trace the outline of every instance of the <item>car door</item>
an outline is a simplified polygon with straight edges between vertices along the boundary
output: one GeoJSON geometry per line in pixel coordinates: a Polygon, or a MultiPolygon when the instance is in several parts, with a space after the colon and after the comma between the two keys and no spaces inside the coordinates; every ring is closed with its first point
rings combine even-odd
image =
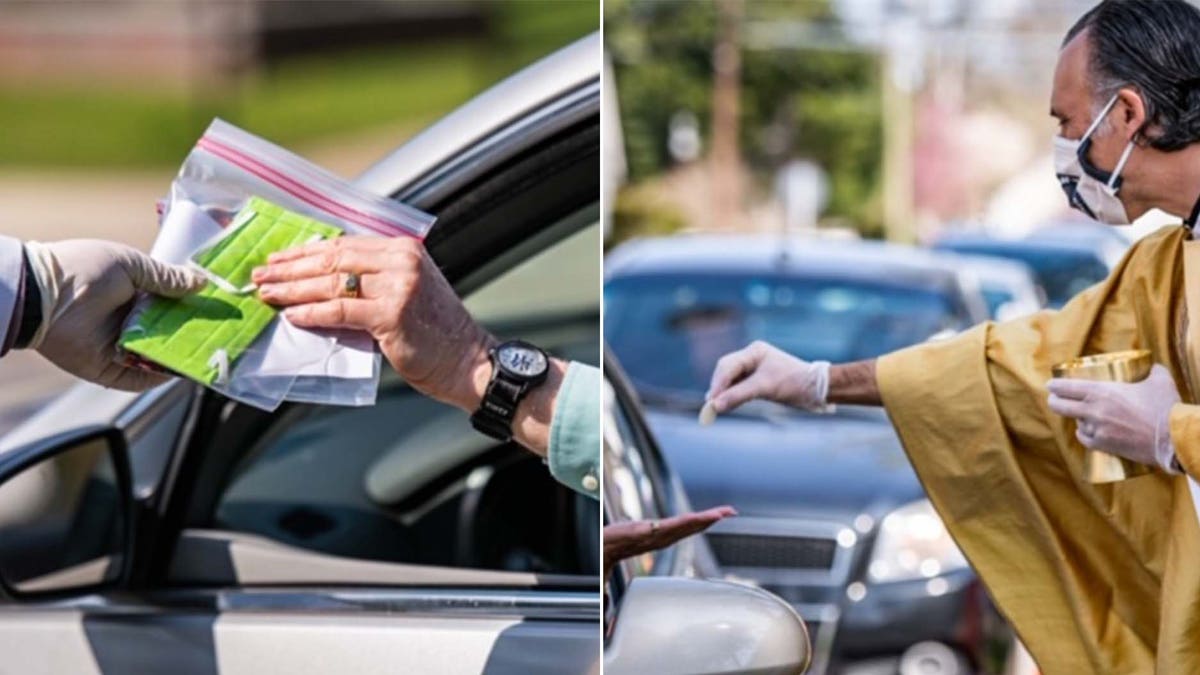
{"type": "MultiPolygon", "coordinates": [[[[118,415],[133,449],[139,518],[128,587],[115,591],[6,605],[0,611],[0,673],[174,673],[289,672],[556,673],[593,671],[599,661],[598,506],[554,483],[532,455],[511,445],[496,446],[464,427],[465,416],[415,395],[400,381],[385,377],[376,407],[350,410],[288,405],[269,415],[182,383],[142,398],[118,415]]],[[[506,300],[511,304],[486,319],[499,335],[522,335],[575,360],[597,363],[599,298],[582,306],[565,279],[585,265],[554,266],[563,250],[598,250],[599,76],[570,79],[561,58],[552,58],[520,74],[540,81],[508,83],[504,102],[550,83],[565,85],[504,118],[482,120],[483,133],[431,167],[418,161],[433,137],[472,130],[472,110],[497,114],[486,93],[365,175],[363,182],[440,216],[425,244],[461,295],[478,294],[481,316],[506,300]],[[547,288],[552,301],[537,302],[547,288]]],[[[598,37],[573,45],[574,59],[598,63],[598,37]]]]}

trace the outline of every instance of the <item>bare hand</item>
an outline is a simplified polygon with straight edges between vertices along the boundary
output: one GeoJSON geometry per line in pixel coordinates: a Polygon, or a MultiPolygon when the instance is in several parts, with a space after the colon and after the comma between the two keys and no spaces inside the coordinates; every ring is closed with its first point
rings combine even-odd
{"type": "Polygon", "coordinates": [[[474,321],[421,242],[413,238],[343,237],[272,254],[267,266],[256,269],[252,275],[264,302],[288,307],[283,316],[300,327],[357,329],[367,331],[379,344],[385,357],[413,388],[433,398],[472,412],[477,408],[492,370],[487,352],[495,340],[474,321]],[[360,275],[359,297],[346,297],[346,280],[350,273],[360,275]]]}
{"type": "Polygon", "coordinates": [[[604,543],[604,577],[606,581],[617,562],[634,556],[668,547],[680,540],[703,531],[725,518],[738,515],[731,506],[721,506],[699,512],[694,512],[655,521],[627,521],[606,526],[603,531],[604,543]]]}

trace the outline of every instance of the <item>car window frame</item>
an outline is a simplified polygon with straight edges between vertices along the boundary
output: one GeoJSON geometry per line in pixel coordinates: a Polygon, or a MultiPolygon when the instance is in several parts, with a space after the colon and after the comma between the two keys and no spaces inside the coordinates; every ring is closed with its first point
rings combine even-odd
{"type": "MultiPolygon", "coordinates": [[[[643,463],[662,517],[669,517],[680,514],[685,508],[677,496],[672,475],[660,448],[644,417],[642,406],[630,381],[612,352],[604,346],[603,376],[613,389],[617,405],[621,407],[632,431],[636,437],[636,447],[643,463]]],[[[668,574],[675,568],[678,543],[658,551],[648,576],[658,576],[668,574]]],[[[606,504],[604,511],[605,520],[611,522],[611,512],[606,504]]],[[[616,565],[613,573],[625,571],[623,565],[616,565]]],[[[626,587],[632,579],[624,575],[623,582],[626,587]]]]}

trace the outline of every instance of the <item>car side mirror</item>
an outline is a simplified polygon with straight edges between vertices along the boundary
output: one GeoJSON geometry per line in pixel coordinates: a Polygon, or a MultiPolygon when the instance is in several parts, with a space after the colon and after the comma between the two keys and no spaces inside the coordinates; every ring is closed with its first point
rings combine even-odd
{"type": "Polygon", "coordinates": [[[789,675],[803,673],[810,664],[811,646],[805,624],[792,607],[776,596],[764,590],[736,583],[673,577],[638,577],[630,584],[622,599],[610,639],[605,648],[605,673],[612,675],[631,675],[649,673],[680,675],[704,674],[709,675],[789,675]]]}
{"type": "Polygon", "coordinates": [[[99,426],[63,434],[0,454],[0,587],[8,596],[20,598],[104,589],[125,580],[131,553],[133,510],[130,472],[125,439],[119,430],[99,426]]]}

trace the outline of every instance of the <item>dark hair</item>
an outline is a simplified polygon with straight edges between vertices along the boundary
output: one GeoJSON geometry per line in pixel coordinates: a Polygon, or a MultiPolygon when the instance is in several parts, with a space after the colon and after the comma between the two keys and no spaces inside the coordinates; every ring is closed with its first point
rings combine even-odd
{"type": "Polygon", "coordinates": [[[1105,0],[1082,16],[1067,33],[1063,42],[1064,46],[1086,28],[1091,54],[1090,68],[1095,96],[1106,100],[1120,88],[1132,85],[1141,95],[1146,109],[1147,125],[1142,134],[1153,148],[1165,151],[1177,150],[1200,140],[1200,9],[1183,0],[1105,0]]]}

